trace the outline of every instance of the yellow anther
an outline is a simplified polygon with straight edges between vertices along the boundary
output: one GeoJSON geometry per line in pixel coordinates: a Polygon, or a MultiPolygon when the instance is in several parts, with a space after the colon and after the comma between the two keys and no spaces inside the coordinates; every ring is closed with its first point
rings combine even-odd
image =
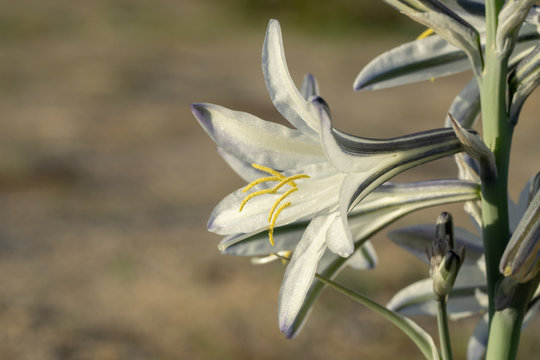
{"type": "Polygon", "coordinates": [[[277,209],[272,220],[270,224],[269,235],[269,239],[272,246],[274,246],[273,234],[275,225],[277,218],[282,211],[293,203],[289,202],[287,202],[277,209]]]}
{"type": "Polygon", "coordinates": [[[250,165],[256,169],[263,171],[275,176],[282,178],[284,177],[283,175],[271,168],[253,163],[250,165]]]}
{"type": "Polygon", "coordinates": [[[512,267],[513,266],[507,265],[504,270],[504,274],[502,274],[506,277],[510,276],[512,273],[512,267]]]}
{"type": "Polygon", "coordinates": [[[298,191],[298,188],[296,187],[288,190],[276,201],[272,207],[268,218],[268,222],[271,222],[272,218],[273,215],[278,205],[289,195],[293,192],[298,191]]]}
{"type": "Polygon", "coordinates": [[[278,208],[279,204],[288,196],[292,193],[298,190],[297,185],[294,180],[309,178],[309,176],[305,174],[300,174],[287,177],[275,170],[258,164],[252,164],[253,167],[274,176],[265,177],[255,180],[246,186],[241,192],[245,192],[262,183],[273,181],[280,181],[273,188],[269,188],[256,191],[246,196],[242,201],[240,205],[239,212],[241,212],[248,201],[256,196],[266,194],[274,194],[282,187],[287,184],[292,187],[286,191],[276,200],[271,209],[268,217],[269,227],[269,239],[271,244],[274,245],[273,236],[274,227],[278,216],[285,208],[291,205],[291,201],[278,208]]]}
{"type": "Polygon", "coordinates": [[[419,40],[427,37],[433,34],[434,34],[434,30],[430,28],[428,28],[417,37],[417,40],[419,40]]]}

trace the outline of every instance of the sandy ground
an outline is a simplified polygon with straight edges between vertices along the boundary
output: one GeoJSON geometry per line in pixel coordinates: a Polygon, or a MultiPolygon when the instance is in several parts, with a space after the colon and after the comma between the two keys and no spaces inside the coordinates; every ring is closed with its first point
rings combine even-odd
{"type": "MultiPolygon", "coordinates": [[[[279,263],[254,268],[247,259],[222,256],[217,252],[218,237],[204,231],[208,215],[219,199],[243,184],[215,153],[215,147],[188,111],[190,102],[210,102],[249,112],[270,120],[282,121],[268,99],[260,71],[260,51],[266,24],[247,31],[220,31],[200,8],[187,4],[160,21],[168,6],[145,12],[137,26],[130,23],[131,17],[104,1],[78,9],[68,1],[52,7],[28,0],[12,7],[6,18],[11,25],[0,29],[0,240],[0,359],[10,359],[387,359],[399,354],[401,359],[417,359],[420,355],[412,343],[397,330],[367,310],[327,290],[302,333],[294,340],[285,340],[277,328],[276,303],[283,268],[279,263]]],[[[399,40],[366,38],[329,41],[284,30],[286,51],[292,75],[297,82],[308,71],[317,75],[338,127],[363,136],[388,137],[440,126],[452,97],[469,79],[466,75],[375,93],[352,93],[353,76],[373,57],[399,40]]],[[[374,241],[382,262],[375,272],[345,272],[341,280],[385,303],[403,285],[426,276],[427,268],[391,244],[383,234],[374,241]]],[[[525,108],[526,114],[516,133],[511,180],[512,194],[515,198],[522,184],[538,169],[538,93],[525,108]]],[[[455,176],[451,160],[443,160],[399,177],[403,181],[455,176]]],[[[474,321],[452,322],[457,358],[462,358],[474,321]]],[[[540,325],[537,319],[523,336],[522,359],[530,358],[540,350],[537,342],[540,325]]],[[[433,221],[441,209],[433,209],[399,221],[397,226],[433,221]]],[[[421,318],[416,320],[433,331],[434,320],[421,318]]],[[[456,214],[457,221],[467,226],[467,217],[456,214]]],[[[459,205],[449,208],[459,213],[459,205]]]]}

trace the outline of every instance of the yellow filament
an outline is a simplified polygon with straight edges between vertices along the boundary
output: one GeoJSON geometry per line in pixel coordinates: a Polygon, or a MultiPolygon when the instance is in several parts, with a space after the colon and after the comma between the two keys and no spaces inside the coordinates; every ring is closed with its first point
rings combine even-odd
{"type": "Polygon", "coordinates": [[[272,217],[278,205],[289,195],[293,192],[298,191],[298,188],[296,187],[288,190],[276,201],[272,207],[268,218],[268,222],[271,222],[272,217]]]}
{"type": "Polygon", "coordinates": [[[434,34],[434,30],[430,28],[428,28],[417,37],[417,40],[419,40],[427,37],[433,34],[434,34]]]}
{"type": "Polygon", "coordinates": [[[295,182],[292,180],[295,180],[303,178],[309,178],[309,176],[304,174],[298,174],[300,175],[296,175],[288,177],[284,177],[282,181],[273,188],[273,190],[277,191],[277,190],[283,186],[283,185],[288,184],[293,187],[296,188],[297,186],[295,182]]]}
{"type": "Polygon", "coordinates": [[[274,246],[273,233],[275,225],[277,218],[282,211],[286,208],[291,205],[291,202],[287,202],[277,209],[275,213],[271,223],[270,224],[269,235],[269,239],[272,246],[274,246]]]}
{"type": "Polygon", "coordinates": [[[243,208],[248,201],[252,198],[256,196],[264,194],[276,192],[272,189],[264,189],[250,194],[245,198],[243,200],[240,206],[239,211],[240,213],[243,209],[243,208]]]}
{"type": "Polygon", "coordinates": [[[298,190],[297,184],[293,181],[304,178],[309,178],[309,176],[305,174],[300,174],[287,177],[277,171],[267,167],[253,163],[252,166],[257,169],[274,176],[263,177],[253,181],[244,188],[241,192],[246,192],[259,184],[271,181],[280,181],[272,188],[256,191],[246,196],[242,201],[240,205],[239,212],[241,212],[248,201],[256,196],[266,194],[274,194],[282,187],[287,184],[291,187],[276,200],[271,209],[269,214],[268,221],[270,223],[269,230],[269,239],[271,244],[274,245],[273,236],[274,227],[278,216],[285,208],[291,205],[291,201],[278,208],[279,204],[288,196],[292,193],[298,190]]]}
{"type": "Polygon", "coordinates": [[[273,177],[265,177],[255,180],[246,186],[242,191],[243,192],[245,192],[249,190],[255,186],[261,183],[271,181],[278,181],[282,180],[281,178],[276,176],[271,176],[273,177]]]}

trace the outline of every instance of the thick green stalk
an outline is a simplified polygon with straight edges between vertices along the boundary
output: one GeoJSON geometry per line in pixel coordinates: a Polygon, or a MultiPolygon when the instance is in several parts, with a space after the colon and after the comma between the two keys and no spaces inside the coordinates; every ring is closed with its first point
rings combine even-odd
{"type": "Polygon", "coordinates": [[[443,298],[436,301],[438,306],[437,319],[439,335],[440,344],[442,359],[445,360],[451,360],[453,359],[448,325],[447,310],[446,304],[447,302],[446,298],[443,298]]]}
{"type": "Polygon", "coordinates": [[[504,303],[501,310],[497,310],[494,314],[490,331],[486,359],[490,360],[495,359],[515,359],[517,355],[523,319],[528,308],[529,302],[538,286],[540,275],[527,283],[518,284],[507,294],[498,299],[504,303]]]}
{"type": "Polygon", "coordinates": [[[481,92],[482,124],[484,141],[495,156],[497,168],[497,176],[484,176],[482,180],[482,200],[483,240],[485,252],[489,305],[490,329],[487,352],[487,360],[506,360],[515,359],[523,316],[523,309],[509,308],[496,310],[495,301],[497,294],[497,284],[503,279],[499,271],[499,263],[509,239],[508,208],[507,204],[508,194],[507,188],[509,160],[513,128],[509,122],[506,110],[506,99],[508,63],[508,59],[497,53],[495,39],[499,12],[504,0],[487,0],[486,5],[486,32],[485,65],[480,84],[481,92]]]}
{"type": "Polygon", "coordinates": [[[485,56],[485,65],[482,77],[480,81],[483,137],[487,146],[495,155],[497,170],[497,177],[485,176],[482,180],[482,198],[483,240],[485,249],[489,302],[490,319],[493,315],[496,284],[502,277],[498,269],[500,259],[509,239],[508,211],[507,202],[508,194],[507,190],[508,166],[512,132],[512,128],[507,119],[506,104],[506,91],[507,59],[500,59],[496,51],[495,38],[498,12],[502,1],[486,1],[486,18],[487,32],[485,56]]]}

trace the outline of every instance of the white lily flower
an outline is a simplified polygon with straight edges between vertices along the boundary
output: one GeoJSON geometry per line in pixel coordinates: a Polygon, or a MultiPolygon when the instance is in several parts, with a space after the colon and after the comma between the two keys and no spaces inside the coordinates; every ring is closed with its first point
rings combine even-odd
{"type": "Polygon", "coordinates": [[[266,121],[249,114],[210,104],[192,104],[192,112],[216,144],[227,161],[238,171],[246,171],[242,176],[252,183],[227,196],[215,208],[208,223],[208,229],[220,235],[253,234],[268,230],[270,243],[273,243],[273,228],[301,221],[310,221],[302,237],[296,246],[284,277],[279,300],[279,320],[282,331],[286,332],[296,316],[311,284],[320,259],[327,248],[342,257],[348,257],[355,251],[354,241],[347,219],[347,214],[357,203],[385,181],[411,167],[462,151],[461,143],[451,129],[439,129],[388,140],[375,140],[355,137],[336,130],[332,127],[327,104],[317,95],[315,82],[309,77],[303,95],[295,86],[287,69],[279,24],[276,20],[270,20],[263,48],[263,74],[273,104],[295,129],[266,121]],[[253,169],[246,170],[251,163],[253,169]],[[259,178],[253,180],[257,173],[259,178]]]}

